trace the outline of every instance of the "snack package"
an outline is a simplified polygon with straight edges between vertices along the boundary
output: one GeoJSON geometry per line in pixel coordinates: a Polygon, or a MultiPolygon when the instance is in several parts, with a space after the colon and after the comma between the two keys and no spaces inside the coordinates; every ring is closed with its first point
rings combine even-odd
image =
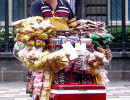
{"type": "Polygon", "coordinates": [[[35,44],[35,40],[29,40],[26,44],[26,46],[34,46],[35,44]]]}
{"type": "Polygon", "coordinates": [[[89,72],[90,71],[90,67],[87,62],[88,57],[89,59],[90,53],[88,50],[83,51],[81,50],[77,50],[77,53],[79,57],[76,59],[75,60],[74,71],[78,72],[82,73],[80,72],[88,71],[89,72]]]}
{"type": "Polygon", "coordinates": [[[109,60],[107,59],[103,53],[95,51],[95,53],[94,51],[92,55],[91,53],[91,55],[87,60],[88,63],[90,67],[94,68],[94,69],[98,68],[96,69],[100,69],[104,68],[104,66],[109,64],[109,60]]]}
{"type": "Polygon", "coordinates": [[[25,45],[24,43],[20,42],[16,42],[13,48],[13,54],[17,59],[21,61],[21,59],[18,54],[19,52],[20,51],[24,49],[25,45]]]}
{"type": "Polygon", "coordinates": [[[34,83],[34,77],[35,79],[34,74],[33,72],[29,70],[27,75],[27,79],[26,92],[28,95],[29,93],[31,97],[32,96],[34,85],[33,87],[34,83]]]}
{"type": "Polygon", "coordinates": [[[46,45],[45,41],[39,39],[37,40],[36,41],[36,46],[45,46],[46,45]]]}
{"type": "Polygon", "coordinates": [[[43,83],[42,84],[43,76],[43,70],[36,70],[34,75],[35,77],[34,82],[34,86],[33,95],[37,95],[40,96],[41,92],[42,85],[43,83]]]}
{"type": "Polygon", "coordinates": [[[108,72],[105,70],[103,69],[102,68],[98,74],[98,76],[99,84],[108,85],[109,80],[107,76],[108,72]]]}
{"type": "Polygon", "coordinates": [[[40,98],[40,100],[46,99],[44,100],[49,100],[51,90],[51,86],[53,79],[53,74],[51,70],[49,69],[45,69],[43,73],[44,73],[43,78],[44,76],[42,88],[40,98]]]}

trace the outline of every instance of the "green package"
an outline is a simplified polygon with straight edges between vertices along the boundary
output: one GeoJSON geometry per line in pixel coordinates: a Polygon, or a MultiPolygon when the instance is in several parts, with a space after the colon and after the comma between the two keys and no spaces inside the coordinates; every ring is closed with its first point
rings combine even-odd
{"type": "Polygon", "coordinates": [[[101,46],[99,42],[97,41],[92,40],[94,41],[91,42],[97,46],[101,46]]]}
{"type": "Polygon", "coordinates": [[[101,38],[96,34],[92,34],[91,37],[93,40],[97,40],[101,38]]]}
{"type": "Polygon", "coordinates": [[[109,38],[107,34],[102,34],[103,39],[105,39],[109,38]]]}
{"type": "Polygon", "coordinates": [[[109,40],[107,39],[106,39],[102,41],[106,44],[109,44],[109,40]]]}

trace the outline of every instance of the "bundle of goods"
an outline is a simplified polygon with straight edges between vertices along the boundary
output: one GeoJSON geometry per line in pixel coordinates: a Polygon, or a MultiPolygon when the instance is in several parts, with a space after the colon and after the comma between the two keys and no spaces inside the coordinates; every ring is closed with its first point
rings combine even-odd
{"type": "Polygon", "coordinates": [[[92,43],[96,46],[106,49],[108,49],[108,45],[113,42],[111,41],[115,38],[110,34],[106,33],[92,33],[88,35],[90,36],[89,37],[93,40],[92,43]]]}
{"type": "Polygon", "coordinates": [[[47,69],[45,70],[36,70],[35,73],[34,85],[33,94],[33,99],[35,100],[39,100],[39,98],[40,96],[40,100],[49,100],[50,93],[52,80],[52,75],[50,74],[52,74],[51,70],[47,69]]]}
{"type": "Polygon", "coordinates": [[[18,27],[18,31],[16,35],[15,41],[23,42],[24,43],[28,46],[45,46],[46,44],[45,45],[45,40],[48,40],[46,39],[51,38],[55,36],[56,34],[56,32],[54,26],[50,24],[50,20],[43,20],[43,18],[38,16],[36,17],[28,17],[30,18],[20,20],[13,23],[14,26],[18,27]]]}
{"type": "Polygon", "coordinates": [[[104,22],[100,22],[88,20],[79,20],[78,22],[77,20],[77,25],[70,29],[70,32],[76,34],[77,34],[81,33],[82,35],[87,33],[94,32],[100,32],[101,33],[106,32],[105,27],[105,23],[104,22]]]}
{"type": "Polygon", "coordinates": [[[57,72],[62,69],[68,64],[69,60],[68,61],[69,54],[68,54],[63,50],[61,50],[51,53],[47,51],[43,51],[45,52],[41,51],[44,49],[40,48],[35,48],[34,46],[32,47],[25,46],[24,49],[20,50],[17,54],[19,58],[23,63],[23,65],[27,68],[31,69],[32,71],[36,71],[38,69],[43,69],[43,70],[47,68],[51,68],[54,72],[57,72]]]}
{"type": "MultiPolygon", "coordinates": [[[[87,60],[87,63],[90,67],[91,72],[95,77],[95,82],[99,84],[104,84],[104,85],[108,84],[108,80],[109,81],[106,75],[107,73],[108,72],[103,69],[105,65],[108,65],[111,58],[112,57],[111,52],[109,48],[109,44],[113,42],[111,41],[115,38],[110,34],[109,34],[105,28],[105,24],[106,23],[102,22],[87,20],[80,20],[78,21],[77,22],[77,26],[74,27],[70,29],[70,31],[72,34],[76,34],[80,36],[80,38],[84,38],[86,37],[92,39],[93,49],[89,54],[90,54],[87,60]]],[[[81,66],[80,68],[82,68],[81,66]]]]}
{"type": "Polygon", "coordinates": [[[27,90],[29,93],[31,92],[33,96],[33,99],[35,100],[35,98],[39,98],[40,96],[45,98],[49,97],[50,90],[51,88],[51,84],[53,79],[54,73],[56,73],[64,68],[68,65],[69,59],[68,60],[69,56],[70,55],[63,50],[61,50],[51,53],[47,51],[44,51],[43,53],[43,48],[38,48],[30,46],[25,46],[23,49],[16,53],[21,62],[22,61],[24,66],[34,73],[33,76],[28,75],[28,83],[27,90]],[[41,89],[43,89],[42,92],[42,96],[41,93],[41,89]],[[46,91],[46,95],[44,94],[46,91]],[[50,77],[49,79],[47,78],[50,77]]]}
{"type": "Polygon", "coordinates": [[[53,38],[56,34],[55,28],[54,26],[50,24],[50,20],[43,20],[43,18],[38,16],[34,17],[28,17],[30,18],[20,20],[13,23],[14,26],[18,27],[18,32],[17,32],[15,40],[16,42],[14,46],[14,50],[13,52],[15,56],[16,57],[21,61],[22,61],[24,66],[29,69],[29,72],[27,76],[28,83],[27,86],[27,92],[31,94],[29,95],[32,95],[33,99],[36,100],[40,97],[44,99],[49,99],[49,96],[51,87],[52,79],[54,75],[54,73],[59,72],[57,71],[61,70],[66,67],[69,61],[69,54],[64,51],[65,50],[60,50],[52,53],[48,51],[44,48],[46,45],[45,41],[50,38],[53,38]]]}
{"type": "Polygon", "coordinates": [[[108,43],[112,43],[112,39],[114,39],[114,37],[110,34],[109,34],[105,28],[105,26],[106,26],[104,22],[93,21],[89,20],[80,20],[77,22],[77,26],[74,26],[74,27],[70,29],[70,32],[73,34],[78,34],[84,37],[84,36],[92,39],[94,41],[92,41],[94,45],[99,46],[103,48],[109,48],[106,46],[110,44],[108,43]]]}

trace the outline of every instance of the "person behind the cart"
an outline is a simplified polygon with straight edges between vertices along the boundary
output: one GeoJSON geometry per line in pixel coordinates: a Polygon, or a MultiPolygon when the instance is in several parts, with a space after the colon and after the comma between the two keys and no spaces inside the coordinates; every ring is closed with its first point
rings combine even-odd
{"type": "Polygon", "coordinates": [[[75,18],[71,8],[69,4],[66,0],[36,0],[32,3],[31,8],[31,16],[41,16],[45,19],[50,19],[51,23],[51,24],[55,26],[56,30],[63,30],[65,31],[70,30],[68,29],[76,25],[76,18],[75,18]]]}

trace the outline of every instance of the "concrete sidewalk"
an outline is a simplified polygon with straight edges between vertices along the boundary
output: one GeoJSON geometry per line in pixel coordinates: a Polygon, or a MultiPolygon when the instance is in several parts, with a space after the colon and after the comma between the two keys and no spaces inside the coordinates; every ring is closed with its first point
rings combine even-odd
{"type": "Polygon", "coordinates": [[[107,100],[130,100],[130,82],[111,82],[109,86],[106,87],[107,93],[107,100]]]}
{"type": "MultiPolygon", "coordinates": [[[[29,95],[26,94],[26,83],[20,82],[13,82],[9,83],[0,83],[0,100],[31,100],[31,97],[30,99],[29,95]]],[[[105,100],[130,100],[130,82],[111,82],[109,86],[106,87],[107,95],[107,99],[105,100]]]]}

